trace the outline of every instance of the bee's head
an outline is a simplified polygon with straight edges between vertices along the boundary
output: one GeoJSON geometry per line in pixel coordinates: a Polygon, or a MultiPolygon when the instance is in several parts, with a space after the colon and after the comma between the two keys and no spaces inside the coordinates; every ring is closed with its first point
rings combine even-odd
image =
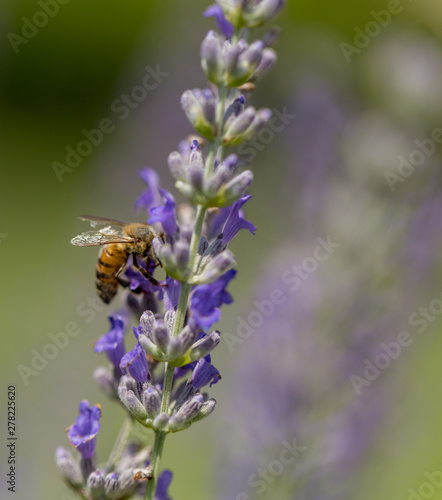
{"type": "Polygon", "coordinates": [[[155,235],[153,228],[145,224],[129,224],[126,229],[126,234],[131,237],[136,241],[130,246],[129,252],[140,255],[147,255],[151,252],[152,240],[154,239],[155,235]]]}

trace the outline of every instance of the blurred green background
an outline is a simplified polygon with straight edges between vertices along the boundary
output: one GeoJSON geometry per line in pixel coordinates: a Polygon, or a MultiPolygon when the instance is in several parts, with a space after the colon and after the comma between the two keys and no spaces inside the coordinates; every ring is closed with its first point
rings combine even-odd
{"type": "MultiPolygon", "coordinates": [[[[0,2],[1,122],[1,199],[0,250],[2,258],[1,377],[3,383],[2,422],[6,419],[6,385],[16,385],[18,402],[18,498],[61,498],[66,491],[52,463],[56,446],[68,444],[63,430],[74,421],[80,399],[103,404],[103,416],[97,453],[104,460],[122,421],[122,411],[105,399],[91,379],[93,370],[103,359],[91,351],[96,338],[108,330],[108,308],[100,306],[89,323],[77,310],[96,295],[92,281],[97,250],[73,248],[68,241],[84,229],[76,215],[88,213],[129,221],[134,218],[132,203],[143,187],[135,172],[147,164],[157,169],[167,190],[174,188],[166,164],[167,155],[192,130],[178,104],[183,90],[205,84],[198,58],[201,40],[214,23],[201,17],[206,2],[78,0],[60,6],[59,12],[14,52],[8,33],[21,33],[23,16],[31,18],[40,8],[36,1],[0,2]],[[83,139],[82,130],[93,130],[104,118],[110,118],[116,127],[81,163],[59,181],[51,166],[54,161],[65,163],[66,149],[83,139]],[[30,366],[33,355],[48,343],[48,333],[57,334],[72,320],[82,332],[24,384],[18,372],[18,365],[30,366]],[[141,82],[148,66],[169,73],[123,121],[111,108],[113,102],[141,82]]],[[[394,211],[396,201],[385,182],[384,171],[395,166],[397,156],[413,148],[413,140],[442,125],[440,66],[428,75],[418,65],[426,57],[441,58],[442,6],[438,0],[404,3],[403,11],[348,64],[338,46],[343,42],[352,44],[356,27],[363,27],[372,19],[370,10],[386,9],[386,1],[292,1],[275,22],[284,29],[276,48],[280,57],[277,66],[253,95],[254,105],[280,109],[285,106],[296,115],[295,90],[312,76],[332,88],[345,108],[377,118],[364,124],[363,135],[376,130],[379,134],[367,151],[352,148],[352,122],[344,129],[347,136],[341,148],[352,170],[328,172],[326,183],[354,183],[356,193],[377,191],[386,204],[371,209],[394,211]],[[396,130],[405,125],[416,132],[404,143],[382,133],[383,118],[396,130]],[[409,47],[389,64],[381,60],[396,33],[399,46],[409,47]],[[395,149],[391,164],[383,153],[386,146],[395,149]],[[377,171],[366,159],[371,152],[377,155],[377,171]],[[392,76],[397,62],[404,70],[392,76]]],[[[405,359],[400,358],[399,393],[389,417],[378,432],[352,498],[400,500],[408,497],[408,487],[419,488],[426,471],[442,470],[441,394],[441,321],[438,317],[405,359]]],[[[234,245],[240,273],[231,290],[237,302],[224,310],[221,330],[233,331],[236,317],[249,307],[254,288],[281,246],[296,247],[298,235],[307,246],[319,235],[305,233],[306,217],[295,211],[298,176],[290,145],[296,127],[291,125],[258,155],[252,201],[246,215],[260,228],[256,238],[243,234],[234,245]]],[[[210,391],[218,401],[218,409],[208,421],[167,439],[163,465],[175,471],[170,494],[179,500],[215,498],[217,433],[221,423],[229,419],[235,424],[234,408],[229,407],[229,389],[235,382],[229,375],[241,361],[241,348],[232,357],[223,343],[214,356],[224,380],[210,391]]],[[[416,308],[440,296],[441,259],[436,260],[425,288],[414,290],[416,308]]],[[[385,265],[387,277],[393,263],[377,256],[377,246],[384,237],[384,226],[376,226],[370,239],[373,258],[385,265]]],[[[409,197],[432,183],[428,170],[403,186],[409,197]]],[[[342,209],[349,218],[347,231],[365,225],[370,213],[342,209]]],[[[348,264],[356,274],[373,264],[355,257],[348,264]]],[[[8,495],[5,488],[5,447],[1,455],[2,498],[8,495]]],[[[430,168],[440,170],[440,146],[430,168]]],[[[442,488],[437,488],[431,498],[442,498],[442,488]]],[[[440,174],[432,185],[440,189],[440,174]]],[[[406,198],[397,205],[406,210],[406,198]]],[[[403,320],[414,310],[406,309],[403,320]]],[[[440,248],[440,239],[432,248],[440,248]]]]}

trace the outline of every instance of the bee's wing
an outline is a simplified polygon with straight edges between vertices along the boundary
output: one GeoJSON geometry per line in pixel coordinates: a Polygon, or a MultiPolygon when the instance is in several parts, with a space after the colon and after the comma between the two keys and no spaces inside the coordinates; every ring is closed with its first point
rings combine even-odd
{"type": "Polygon", "coordinates": [[[126,236],[119,231],[114,230],[111,226],[108,226],[99,231],[88,231],[81,234],[73,238],[71,241],[72,244],[78,246],[96,246],[115,243],[133,243],[134,239],[126,236]]]}
{"type": "Polygon", "coordinates": [[[79,219],[89,222],[92,227],[94,228],[100,226],[126,226],[127,224],[123,222],[117,220],[106,218],[86,215],[84,216],[79,216],[79,219]]]}

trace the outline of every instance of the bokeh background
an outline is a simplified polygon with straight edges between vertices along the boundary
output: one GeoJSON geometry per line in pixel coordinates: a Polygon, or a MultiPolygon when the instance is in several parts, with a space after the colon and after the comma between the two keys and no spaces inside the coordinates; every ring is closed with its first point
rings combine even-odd
{"type": "MultiPolygon", "coordinates": [[[[167,439],[163,465],[175,472],[170,494],[177,500],[257,498],[306,500],[442,498],[442,413],[441,314],[442,146],[435,143],[417,157],[418,144],[442,126],[442,4],[437,0],[392,2],[367,0],[331,2],[291,1],[275,23],[284,29],[276,48],[280,61],[255,92],[252,104],[297,115],[260,152],[255,163],[255,181],[246,216],[258,226],[257,235],[241,234],[234,245],[240,272],[231,289],[236,302],[224,309],[220,330],[235,335],[240,319],[246,320],[273,289],[281,289],[286,300],[248,338],[232,346],[223,341],[213,358],[224,379],[210,390],[219,405],[209,420],[167,439]],[[382,342],[390,342],[406,330],[414,341],[358,395],[351,383],[350,375],[362,375],[366,361],[378,356],[382,342]],[[296,439],[305,449],[294,463],[286,466],[259,492],[247,479],[280,455],[283,441],[296,439]],[[318,239],[328,236],[340,246],[292,291],[283,275],[313,255],[318,239]],[[375,31],[347,61],[341,43],[354,45],[355,29],[375,31]],[[397,183],[399,157],[410,158],[418,165],[397,183]],[[419,326],[409,322],[410,315],[431,304],[432,312],[419,326]],[[398,12],[380,26],[372,13],[391,8],[398,12]]],[[[96,338],[107,331],[110,308],[86,305],[96,297],[93,283],[96,249],[75,249],[68,241],[84,229],[76,215],[88,213],[126,220],[134,219],[133,202],[143,187],[136,171],[147,165],[158,169],[164,187],[174,189],[166,164],[167,155],[192,129],[178,106],[182,90],[205,85],[198,58],[200,42],[214,21],[201,18],[206,2],[85,0],[66,3],[32,38],[13,49],[8,33],[22,34],[23,17],[30,19],[42,8],[33,0],[0,2],[1,124],[1,239],[2,277],[1,422],[6,421],[6,386],[16,385],[18,402],[18,482],[16,498],[62,498],[67,492],[52,463],[56,446],[68,444],[63,430],[74,421],[80,399],[103,404],[103,416],[97,452],[103,461],[108,456],[122,420],[122,410],[108,402],[92,381],[92,371],[105,360],[91,350],[96,338]],[[60,182],[50,165],[65,161],[67,145],[73,147],[104,119],[110,117],[116,128],[60,182]],[[142,82],[147,66],[169,73],[123,120],[111,105],[142,82]],[[81,332],[42,367],[24,380],[20,373],[49,342],[49,335],[63,331],[73,321],[81,332]]],[[[1,452],[2,498],[6,497],[6,450],[1,452]]]]}

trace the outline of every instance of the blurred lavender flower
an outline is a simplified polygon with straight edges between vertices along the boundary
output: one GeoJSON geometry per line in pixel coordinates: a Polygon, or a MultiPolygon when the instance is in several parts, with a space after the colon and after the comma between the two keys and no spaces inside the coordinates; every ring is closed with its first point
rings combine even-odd
{"type": "Polygon", "coordinates": [[[169,496],[167,491],[171,482],[172,478],[172,472],[168,470],[164,470],[160,475],[158,481],[157,488],[155,494],[154,500],[172,500],[169,496]]]}
{"type": "Polygon", "coordinates": [[[143,192],[137,199],[134,204],[134,208],[138,211],[143,210],[147,213],[149,213],[151,208],[159,206],[161,203],[161,197],[159,191],[159,177],[157,173],[151,168],[145,168],[141,170],[140,169],[139,174],[140,178],[147,184],[147,188],[143,192]]]}
{"type": "Polygon", "coordinates": [[[207,17],[214,16],[220,30],[225,37],[228,38],[232,37],[234,33],[234,28],[232,24],[226,19],[222,10],[218,5],[212,5],[204,12],[204,16],[207,17]]]}

